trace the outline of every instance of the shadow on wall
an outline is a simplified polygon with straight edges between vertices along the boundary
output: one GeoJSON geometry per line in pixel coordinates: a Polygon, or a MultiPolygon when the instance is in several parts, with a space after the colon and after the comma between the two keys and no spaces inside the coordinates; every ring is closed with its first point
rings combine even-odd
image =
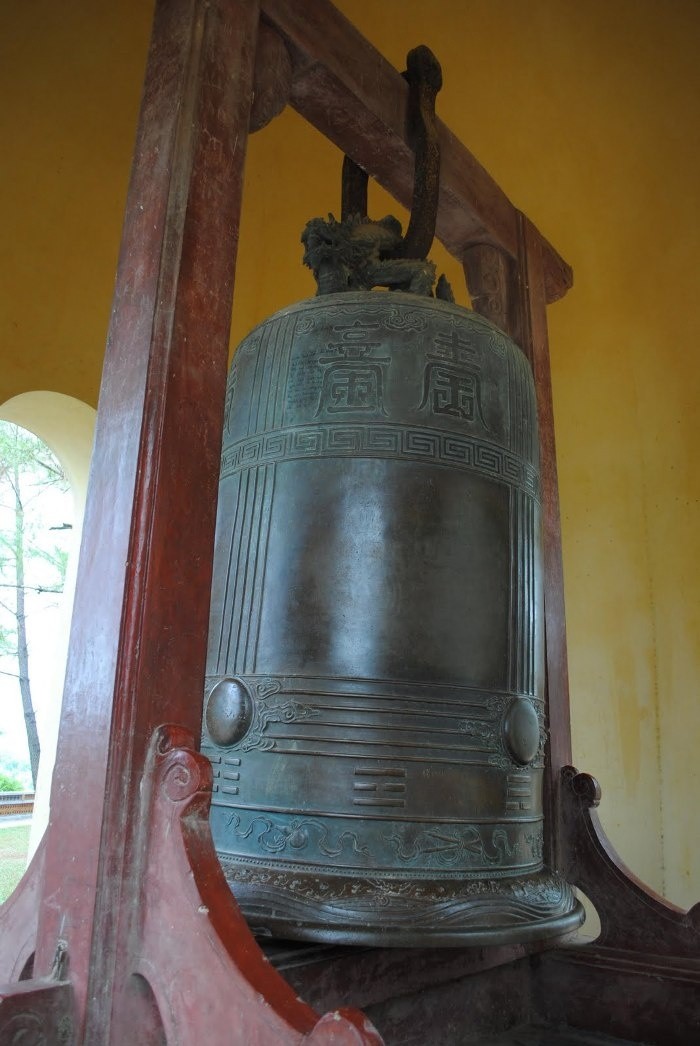
{"type": "Polygon", "coordinates": [[[15,396],[0,406],[0,420],[13,423],[33,433],[47,445],[60,463],[70,484],[73,503],[72,536],[57,627],[49,640],[51,666],[45,673],[47,699],[44,703],[44,713],[39,723],[41,752],[37,782],[36,796],[29,847],[29,858],[33,854],[48,823],[51,785],[57,740],[74,591],[93,440],[96,411],[78,399],[62,394],[45,391],[34,391],[15,396]]]}

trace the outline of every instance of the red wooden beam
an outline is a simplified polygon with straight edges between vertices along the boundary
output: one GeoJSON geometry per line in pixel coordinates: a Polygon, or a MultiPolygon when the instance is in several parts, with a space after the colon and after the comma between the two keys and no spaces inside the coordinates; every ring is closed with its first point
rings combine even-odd
{"type": "MultiPolygon", "coordinates": [[[[303,4],[280,0],[261,0],[263,15],[287,40],[295,62],[291,99],[294,108],[389,191],[402,205],[411,208],[413,156],[406,125],[407,84],[393,67],[328,0],[304,0],[303,4]]],[[[436,235],[450,252],[462,262],[466,248],[480,242],[495,244],[516,260],[518,256],[518,210],[472,154],[440,120],[441,186],[436,235]]],[[[547,303],[562,297],[574,282],[571,268],[533,226],[541,253],[547,303]]]]}

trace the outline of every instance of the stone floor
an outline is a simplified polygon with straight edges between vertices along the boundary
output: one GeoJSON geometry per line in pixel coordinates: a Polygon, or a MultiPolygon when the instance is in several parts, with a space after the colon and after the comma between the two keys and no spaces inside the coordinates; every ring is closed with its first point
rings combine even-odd
{"type": "Polygon", "coordinates": [[[570,1028],[562,1027],[556,1028],[530,1025],[515,1028],[504,1034],[483,1040],[479,1046],[654,1046],[654,1044],[631,1043],[627,1040],[620,1039],[601,1034],[570,1028]]]}

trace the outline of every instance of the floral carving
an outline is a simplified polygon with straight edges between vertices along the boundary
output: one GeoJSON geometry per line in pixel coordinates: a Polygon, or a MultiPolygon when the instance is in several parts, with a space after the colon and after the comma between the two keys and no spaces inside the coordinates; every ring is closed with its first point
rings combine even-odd
{"type": "Polygon", "coordinates": [[[255,691],[258,698],[264,700],[275,694],[280,692],[282,688],[281,683],[277,680],[270,678],[265,678],[255,683],[255,691]]]}
{"type": "Polygon", "coordinates": [[[525,833],[524,839],[530,850],[533,862],[541,863],[543,856],[543,837],[542,830],[539,829],[534,831],[525,833]]]}

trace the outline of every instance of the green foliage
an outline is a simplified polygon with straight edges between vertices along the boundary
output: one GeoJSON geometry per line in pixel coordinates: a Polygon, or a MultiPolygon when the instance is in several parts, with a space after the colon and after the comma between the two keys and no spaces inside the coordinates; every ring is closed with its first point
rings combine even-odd
{"type": "Polygon", "coordinates": [[[12,892],[22,876],[26,866],[30,827],[28,823],[12,827],[7,827],[0,829],[0,903],[4,902],[12,892]]]}
{"type": "Polygon", "coordinates": [[[0,792],[12,792],[16,791],[20,792],[24,791],[23,783],[15,777],[1,771],[0,772],[0,792]]]}

